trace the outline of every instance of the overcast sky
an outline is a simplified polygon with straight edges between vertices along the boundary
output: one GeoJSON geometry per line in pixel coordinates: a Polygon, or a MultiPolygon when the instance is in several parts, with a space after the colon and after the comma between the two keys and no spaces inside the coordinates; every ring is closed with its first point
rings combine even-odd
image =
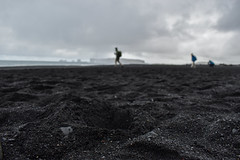
{"type": "Polygon", "coordinates": [[[204,62],[210,59],[216,62],[223,63],[240,63],[240,0],[132,0],[0,0],[0,59],[30,59],[35,60],[39,59],[44,60],[77,59],[87,60],[90,58],[108,58],[113,57],[114,48],[117,47],[123,52],[123,58],[135,58],[142,59],[149,63],[189,63],[190,59],[190,53],[192,52],[198,57],[198,61],[204,62]]]}

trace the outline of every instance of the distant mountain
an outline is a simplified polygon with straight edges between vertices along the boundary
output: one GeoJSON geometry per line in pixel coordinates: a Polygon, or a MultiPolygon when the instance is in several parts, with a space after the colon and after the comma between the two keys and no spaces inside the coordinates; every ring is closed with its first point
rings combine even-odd
{"type": "MultiPolygon", "coordinates": [[[[92,58],[91,60],[90,58],[90,63],[93,64],[98,64],[103,65],[101,64],[105,65],[104,64],[106,65],[115,64],[115,59],[113,58],[103,58],[105,59],[92,58]]],[[[122,64],[143,64],[146,63],[142,60],[138,59],[131,59],[121,58],[120,61],[122,64]]]]}

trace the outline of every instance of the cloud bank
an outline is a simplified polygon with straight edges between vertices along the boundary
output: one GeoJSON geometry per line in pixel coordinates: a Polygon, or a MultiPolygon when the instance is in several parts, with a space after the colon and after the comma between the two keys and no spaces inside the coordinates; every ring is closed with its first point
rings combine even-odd
{"type": "Polygon", "coordinates": [[[101,0],[50,0],[25,0],[21,1],[15,0],[8,0],[4,1],[0,1],[0,59],[22,59],[26,58],[31,59],[77,59],[104,58],[113,57],[114,47],[118,47],[122,51],[125,58],[138,58],[143,59],[150,63],[189,63],[191,51],[199,57],[199,61],[206,61],[210,59],[217,62],[226,63],[239,63],[240,57],[240,48],[238,44],[240,27],[240,21],[238,17],[240,10],[240,1],[236,0],[170,0],[166,1],[162,0],[101,0]]]}

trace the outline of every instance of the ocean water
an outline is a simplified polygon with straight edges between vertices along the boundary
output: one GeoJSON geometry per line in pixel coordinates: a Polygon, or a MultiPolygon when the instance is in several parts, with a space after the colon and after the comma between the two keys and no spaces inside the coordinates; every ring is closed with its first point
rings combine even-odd
{"type": "Polygon", "coordinates": [[[56,61],[25,61],[9,60],[0,60],[0,67],[9,67],[26,66],[82,66],[93,65],[88,63],[74,62],[67,62],[63,61],[65,62],[58,61],[60,62],[56,61]]]}

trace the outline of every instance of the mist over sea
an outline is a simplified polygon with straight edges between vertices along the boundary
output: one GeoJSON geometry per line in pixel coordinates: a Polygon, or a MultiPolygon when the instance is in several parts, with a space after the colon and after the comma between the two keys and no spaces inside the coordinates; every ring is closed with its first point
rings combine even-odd
{"type": "MultiPolygon", "coordinates": [[[[89,60],[91,61],[80,61],[82,60],[74,61],[68,61],[64,60],[56,61],[40,61],[22,60],[0,60],[0,67],[9,67],[28,66],[82,66],[101,65],[113,65],[115,64],[115,60],[114,58],[110,58],[96,59],[93,58],[89,60]]],[[[121,61],[124,64],[144,64],[146,63],[142,60],[136,59],[130,59],[122,58],[121,61]]]]}
{"type": "Polygon", "coordinates": [[[80,66],[93,65],[95,64],[91,64],[82,62],[76,62],[60,61],[26,61],[20,60],[22,61],[14,60],[0,60],[0,67],[9,67],[26,66],[80,66]]]}

